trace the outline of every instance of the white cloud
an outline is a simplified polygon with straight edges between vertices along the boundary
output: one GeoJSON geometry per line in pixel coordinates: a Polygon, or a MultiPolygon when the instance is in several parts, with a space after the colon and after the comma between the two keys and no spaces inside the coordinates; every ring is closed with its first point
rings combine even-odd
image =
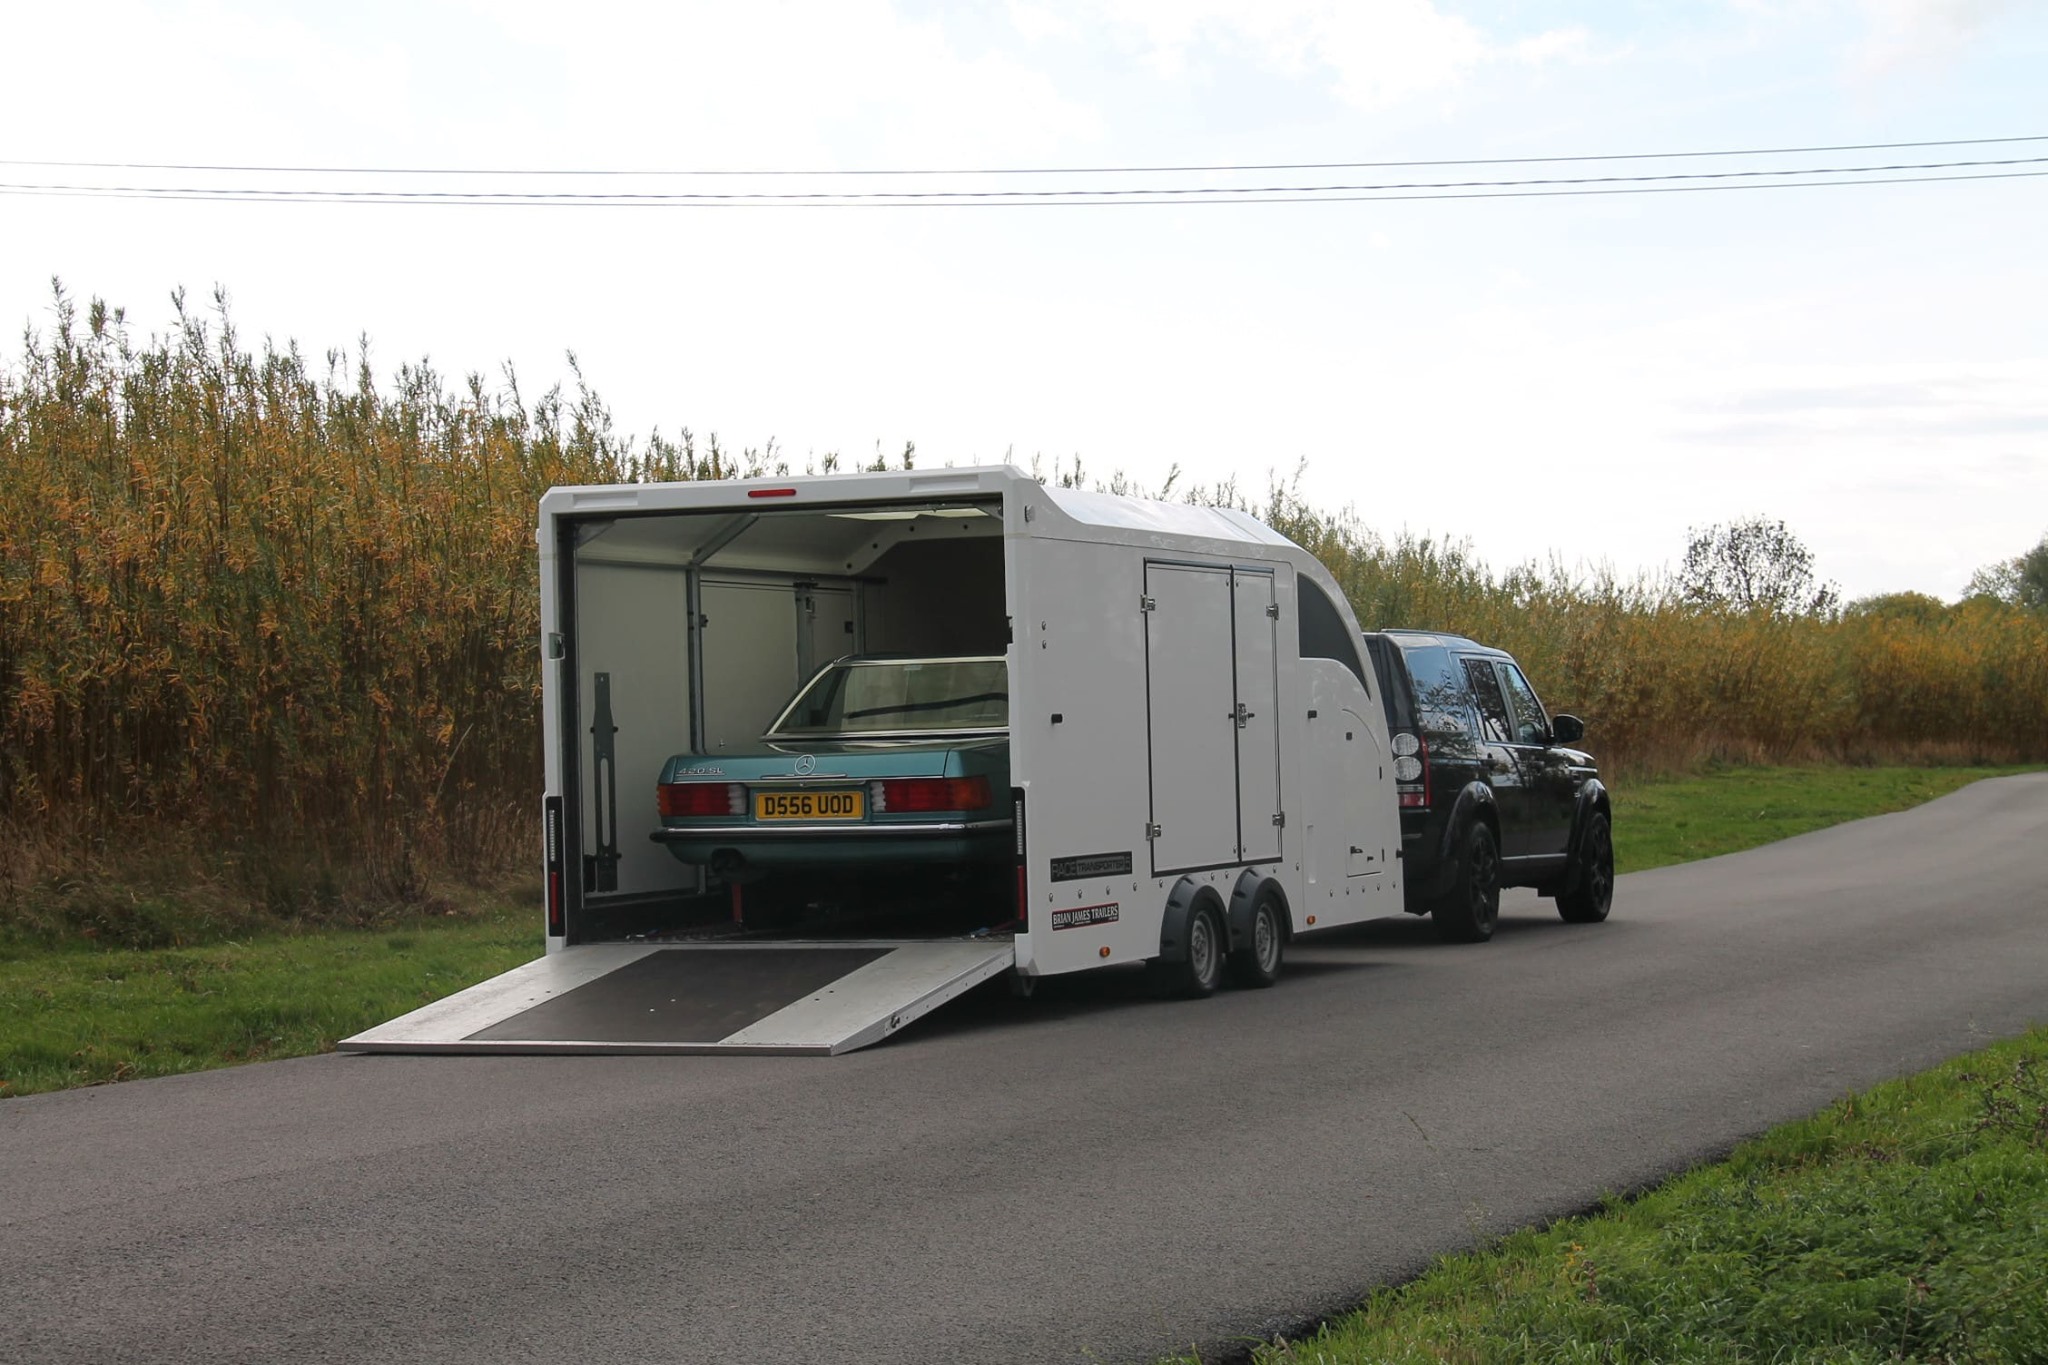
{"type": "Polygon", "coordinates": [[[1485,64],[1506,60],[1538,64],[1582,55],[1588,41],[1582,28],[1557,29],[1509,42],[1490,36],[1465,18],[1425,0],[1133,0],[1112,0],[1106,11],[1111,26],[1136,37],[1148,66],[1166,75],[1196,67],[1199,57],[1237,58],[1290,77],[1326,72],[1332,93],[1345,104],[1365,111],[1389,107],[1428,93],[1458,87],[1485,64]]]}
{"type": "Polygon", "coordinates": [[[1944,64],[1959,55],[1995,18],[2018,7],[2012,0],[1858,0],[1869,29],[1851,53],[1852,68],[1861,76],[1874,79],[1912,66],[1944,64]]]}
{"type": "Polygon", "coordinates": [[[885,0],[787,1],[769,4],[589,2],[577,6],[572,24],[552,0],[473,0],[473,13],[536,49],[567,79],[578,118],[601,115],[603,124],[670,165],[837,164],[849,129],[860,124],[863,166],[883,155],[908,164],[985,163],[1032,156],[1100,135],[1094,110],[1067,97],[1041,70],[998,51],[969,55],[953,47],[942,25],[907,19],[885,0]]]}

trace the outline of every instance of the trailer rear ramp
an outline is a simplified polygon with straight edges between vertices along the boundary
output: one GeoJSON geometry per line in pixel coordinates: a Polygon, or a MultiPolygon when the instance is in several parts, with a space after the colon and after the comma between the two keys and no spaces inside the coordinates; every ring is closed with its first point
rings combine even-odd
{"type": "Polygon", "coordinates": [[[1007,937],[930,941],[839,941],[586,945],[560,950],[338,1043],[341,1051],[465,1053],[736,1053],[833,1055],[871,1045],[1014,964],[1015,948],[1007,937]]]}

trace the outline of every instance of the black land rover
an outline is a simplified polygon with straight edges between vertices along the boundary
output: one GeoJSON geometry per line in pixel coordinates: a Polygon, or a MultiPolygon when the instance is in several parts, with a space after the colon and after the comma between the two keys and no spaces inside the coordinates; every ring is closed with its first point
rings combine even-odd
{"type": "Polygon", "coordinates": [[[1482,942],[1492,936],[1502,886],[1527,885],[1554,899],[1562,919],[1577,923],[1602,921],[1609,913],[1614,878],[1609,798],[1590,756],[1572,747],[1585,733],[1581,720],[1569,715],[1549,716],[1511,655],[1455,635],[1389,629],[1364,636],[1379,682],[1390,730],[1400,808],[1407,911],[1432,916],[1441,936],[1452,941],[1482,942]]]}

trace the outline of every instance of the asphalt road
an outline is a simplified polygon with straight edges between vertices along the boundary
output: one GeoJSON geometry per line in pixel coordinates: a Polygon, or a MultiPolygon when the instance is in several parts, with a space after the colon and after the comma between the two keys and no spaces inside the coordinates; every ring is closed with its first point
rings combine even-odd
{"type": "Polygon", "coordinates": [[[832,1059],[326,1057],[0,1102],[0,1356],[12,1361],[1136,1361],[1193,1341],[1212,1346],[1302,1322],[1480,1236],[1586,1207],[1605,1191],[1644,1184],[1842,1095],[2048,1019],[2048,774],[1984,782],[1928,806],[1712,861],[1622,877],[1607,925],[1568,927],[1534,897],[1511,896],[1492,945],[1439,947],[1422,921],[1385,921],[1298,944],[1278,989],[1154,1003],[1123,973],[1069,979],[1028,1002],[976,995],[872,1050],[832,1059]]]}

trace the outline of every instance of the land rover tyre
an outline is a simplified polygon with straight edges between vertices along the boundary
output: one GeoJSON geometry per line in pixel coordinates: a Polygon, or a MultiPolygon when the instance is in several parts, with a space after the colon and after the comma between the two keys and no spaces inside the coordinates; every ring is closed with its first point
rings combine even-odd
{"type": "Polygon", "coordinates": [[[1189,910],[1186,925],[1186,949],[1178,961],[1156,960],[1150,964],[1155,985],[1161,995],[1180,998],[1199,998],[1214,994],[1222,980],[1227,950],[1226,928],[1220,906],[1213,896],[1205,895],[1196,899],[1189,910]]]}
{"type": "Polygon", "coordinates": [[[1278,895],[1268,884],[1259,891],[1253,908],[1248,941],[1243,947],[1228,954],[1227,969],[1232,985],[1249,988],[1263,988],[1273,986],[1280,976],[1286,935],[1285,918],[1278,895]]]}
{"type": "Polygon", "coordinates": [[[1501,866],[1497,841],[1491,826],[1475,818],[1460,841],[1451,885],[1430,911],[1440,938],[1448,942],[1484,942],[1491,938],[1497,921],[1501,881],[1501,866]]]}
{"type": "Polygon", "coordinates": [[[1604,812],[1595,811],[1590,814],[1580,842],[1579,852],[1568,887],[1555,898],[1558,912],[1562,919],[1571,923],[1596,923],[1606,920],[1611,906],[1614,877],[1614,866],[1610,819],[1604,812]]]}

